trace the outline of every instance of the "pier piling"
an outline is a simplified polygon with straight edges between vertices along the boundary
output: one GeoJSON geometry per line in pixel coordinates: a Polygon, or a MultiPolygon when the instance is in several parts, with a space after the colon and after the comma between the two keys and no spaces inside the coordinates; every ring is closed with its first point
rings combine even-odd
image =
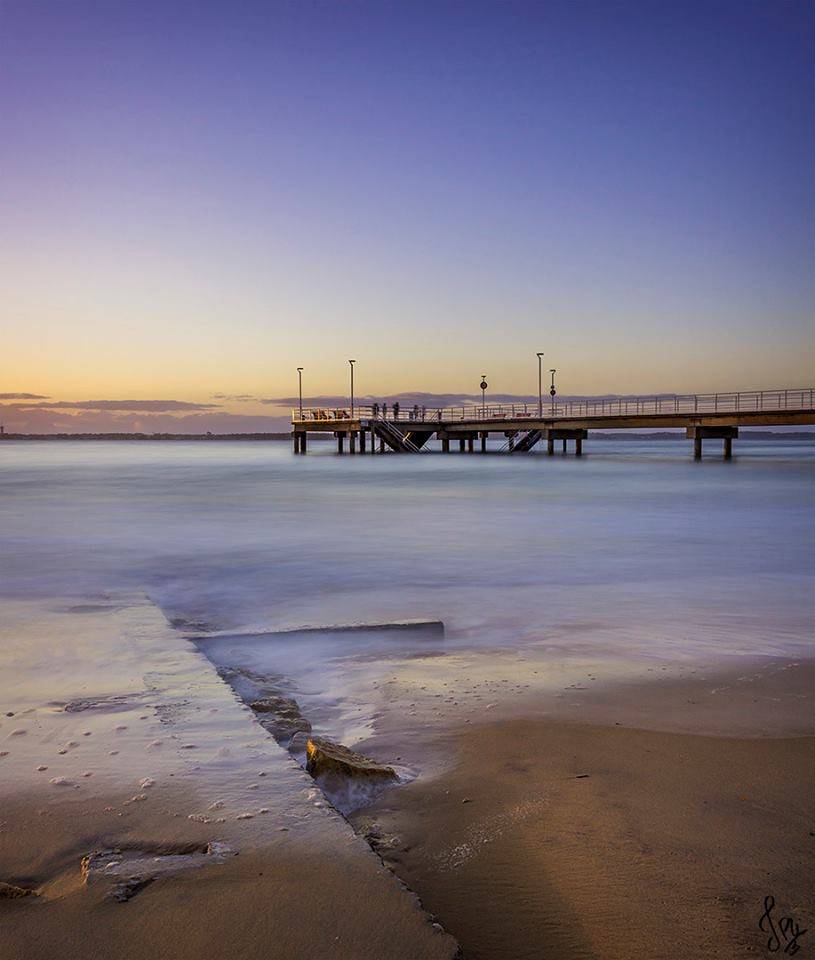
{"type": "Polygon", "coordinates": [[[739,432],[739,427],[731,425],[711,426],[702,425],[688,426],[685,435],[694,441],[694,460],[702,460],[702,447],[704,439],[723,439],[723,459],[728,460],[732,459],[732,440],[738,438],[739,432]]]}

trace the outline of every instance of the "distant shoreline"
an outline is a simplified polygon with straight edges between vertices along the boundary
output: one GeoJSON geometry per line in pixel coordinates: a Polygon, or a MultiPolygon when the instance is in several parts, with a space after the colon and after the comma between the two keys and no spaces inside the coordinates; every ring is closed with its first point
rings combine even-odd
{"type": "MultiPolygon", "coordinates": [[[[0,434],[0,441],[159,441],[182,441],[207,442],[230,441],[291,441],[291,432],[272,432],[268,433],[205,434],[151,434],[129,433],[79,434],[22,434],[8,433],[0,434]]],[[[651,433],[619,432],[607,432],[591,430],[591,440],[618,440],[631,441],[642,440],[657,441],[686,439],[683,431],[663,431],[651,433]]],[[[742,439],[769,441],[815,440],[815,431],[755,431],[748,429],[742,435],[742,439]]],[[[333,440],[331,432],[322,436],[313,434],[311,439],[333,440]]]]}
{"type": "Polygon", "coordinates": [[[63,441],[216,441],[251,440],[257,441],[270,440],[291,440],[291,434],[286,432],[268,433],[208,434],[153,434],[131,433],[77,434],[13,434],[7,433],[0,435],[0,440],[63,441]]]}

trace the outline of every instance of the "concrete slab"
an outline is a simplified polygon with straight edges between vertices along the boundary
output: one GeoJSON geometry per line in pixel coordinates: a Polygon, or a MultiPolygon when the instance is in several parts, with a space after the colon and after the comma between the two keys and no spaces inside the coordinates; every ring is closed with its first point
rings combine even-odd
{"type": "Polygon", "coordinates": [[[433,926],[414,897],[398,883],[368,846],[326,802],[309,776],[272,739],[220,678],[207,658],[168,625],[158,609],[143,597],[107,597],[48,603],[8,602],[3,604],[0,661],[0,879],[29,886],[37,895],[0,905],[3,934],[0,956],[37,958],[94,956],[187,958],[218,955],[222,948],[243,957],[450,960],[458,951],[454,940],[433,926]],[[219,842],[238,854],[184,872],[163,874],[124,905],[100,900],[100,886],[80,883],[80,858],[98,848],[136,847],[156,851],[219,842]]]}

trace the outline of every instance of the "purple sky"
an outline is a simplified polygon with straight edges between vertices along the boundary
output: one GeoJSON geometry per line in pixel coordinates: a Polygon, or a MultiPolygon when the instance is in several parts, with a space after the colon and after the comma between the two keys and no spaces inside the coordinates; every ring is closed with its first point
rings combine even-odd
{"type": "MultiPolygon", "coordinates": [[[[562,373],[564,390],[577,394],[681,392],[809,385],[814,356],[815,232],[815,4],[790,0],[655,3],[593,2],[115,2],[7,0],[0,7],[0,204],[0,293],[5,313],[0,391],[44,395],[59,401],[176,398],[205,405],[213,395],[288,396],[296,391],[295,366],[305,366],[309,394],[341,394],[346,388],[348,356],[358,358],[359,391],[376,395],[412,390],[475,392],[482,371],[501,393],[534,393],[537,349],[562,373]]],[[[234,409],[232,415],[263,417],[262,407],[234,409]]]]}

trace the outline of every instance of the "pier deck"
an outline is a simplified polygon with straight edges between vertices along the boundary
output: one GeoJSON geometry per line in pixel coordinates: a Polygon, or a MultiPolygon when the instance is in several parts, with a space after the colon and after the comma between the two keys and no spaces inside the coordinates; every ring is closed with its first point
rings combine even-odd
{"type": "Polygon", "coordinates": [[[590,430],[624,430],[682,428],[694,443],[694,457],[701,458],[704,439],[722,439],[725,459],[732,455],[732,441],[738,437],[740,427],[815,425],[815,388],[791,389],[696,395],[668,395],[560,402],[468,405],[440,408],[380,404],[350,405],[346,408],[297,408],[291,412],[294,453],[306,453],[308,433],[332,433],[337,439],[337,452],[362,453],[388,452],[423,453],[433,436],[440,440],[443,453],[455,448],[465,452],[486,451],[489,436],[497,436],[503,441],[499,451],[514,454],[528,452],[545,440],[548,454],[553,454],[555,442],[562,442],[564,453],[570,440],[578,457],[590,430]]]}

